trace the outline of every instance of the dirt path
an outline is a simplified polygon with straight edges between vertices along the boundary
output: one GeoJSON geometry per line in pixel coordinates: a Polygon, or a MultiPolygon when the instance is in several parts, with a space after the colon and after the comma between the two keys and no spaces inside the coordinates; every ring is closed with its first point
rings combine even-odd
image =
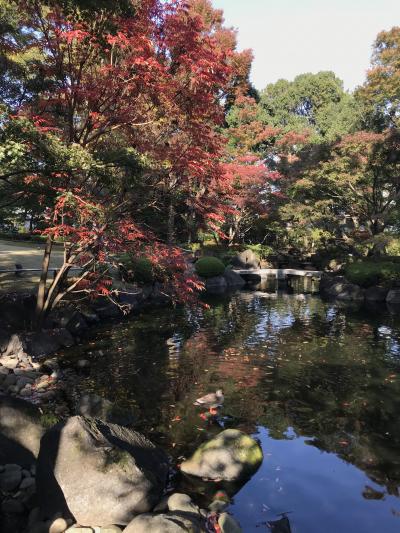
{"type": "MultiPolygon", "coordinates": [[[[17,291],[33,289],[39,278],[39,273],[29,273],[23,274],[17,277],[11,273],[1,273],[2,270],[14,269],[16,263],[21,264],[23,268],[27,268],[40,269],[43,255],[44,244],[36,243],[24,242],[6,241],[0,240],[0,292],[17,291]]],[[[50,266],[52,268],[58,268],[62,265],[63,257],[63,253],[61,248],[55,248],[53,251],[50,266]]]]}

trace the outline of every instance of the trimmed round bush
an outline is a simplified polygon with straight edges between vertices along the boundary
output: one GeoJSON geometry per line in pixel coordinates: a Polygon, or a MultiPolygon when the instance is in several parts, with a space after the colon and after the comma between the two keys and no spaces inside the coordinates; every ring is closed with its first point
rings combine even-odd
{"type": "Polygon", "coordinates": [[[223,262],[219,259],[215,257],[204,257],[199,259],[195,264],[195,268],[198,275],[202,277],[207,278],[218,276],[223,274],[225,270],[225,266],[223,262]]]}

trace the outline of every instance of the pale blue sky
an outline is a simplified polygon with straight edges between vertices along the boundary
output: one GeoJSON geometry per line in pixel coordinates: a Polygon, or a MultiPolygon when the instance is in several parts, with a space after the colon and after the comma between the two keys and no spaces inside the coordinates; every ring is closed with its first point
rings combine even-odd
{"type": "Polygon", "coordinates": [[[259,90],[280,78],[292,79],[298,74],[306,72],[317,72],[321,70],[333,70],[344,82],[345,88],[351,90],[363,83],[366,71],[370,64],[371,48],[378,31],[400,25],[400,0],[212,0],[214,7],[224,9],[226,25],[237,27],[240,48],[252,48],[255,56],[252,74],[253,83],[259,90]]]}

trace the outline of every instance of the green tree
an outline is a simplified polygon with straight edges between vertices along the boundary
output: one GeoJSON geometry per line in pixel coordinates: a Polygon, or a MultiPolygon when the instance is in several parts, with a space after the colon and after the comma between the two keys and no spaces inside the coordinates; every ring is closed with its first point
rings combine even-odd
{"type": "Polygon", "coordinates": [[[379,34],[374,44],[371,69],[368,71],[366,81],[363,86],[358,89],[356,93],[357,97],[365,107],[366,117],[365,121],[367,125],[381,131],[387,127],[399,127],[400,113],[400,27],[394,27],[388,31],[384,31],[379,34]]]}
{"type": "Polygon", "coordinates": [[[313,240],[322,239],[322,244],[335,238],[354,247],[362,240],[377,236],[389,229],[393,229],[397,223],[399,211],[400,187],[400,159],[399,155],[400,139],[398,131],[390,131],[383,134],[360,132],[345,136],[333,146],[327,157],[300,175],[288,189],[289,201],[282,209],[282,217],[292,225],[291,233],[313,240]]]}
{"type": "Polygon", "coordinates": [[[281,80],[267,86],[261,93],[260,104],[264,113],[264,121],[272,126],[281,127],[288,131],[301,132],[305,130],[310,131],[313,142],[331,141],[343,134],[355,131],[360,119],[360,110],[353,96],[345,92],[343,88],[343,82],[332,72],[328,71],[315,74],[308,73],[297,76],[293,81],[281,80]]]}

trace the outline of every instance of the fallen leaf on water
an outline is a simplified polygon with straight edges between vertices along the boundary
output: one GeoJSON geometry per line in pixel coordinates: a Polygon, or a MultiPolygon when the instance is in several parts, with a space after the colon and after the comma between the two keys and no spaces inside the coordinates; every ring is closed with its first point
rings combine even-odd
{"type": "Polygon", "coordinates": [[[381,491],[379,491],[370,486],[366,485],[364,490],[362,493],[363,497],[368,500],[381,500],[385,499],[385,493],[381,491]]]}

